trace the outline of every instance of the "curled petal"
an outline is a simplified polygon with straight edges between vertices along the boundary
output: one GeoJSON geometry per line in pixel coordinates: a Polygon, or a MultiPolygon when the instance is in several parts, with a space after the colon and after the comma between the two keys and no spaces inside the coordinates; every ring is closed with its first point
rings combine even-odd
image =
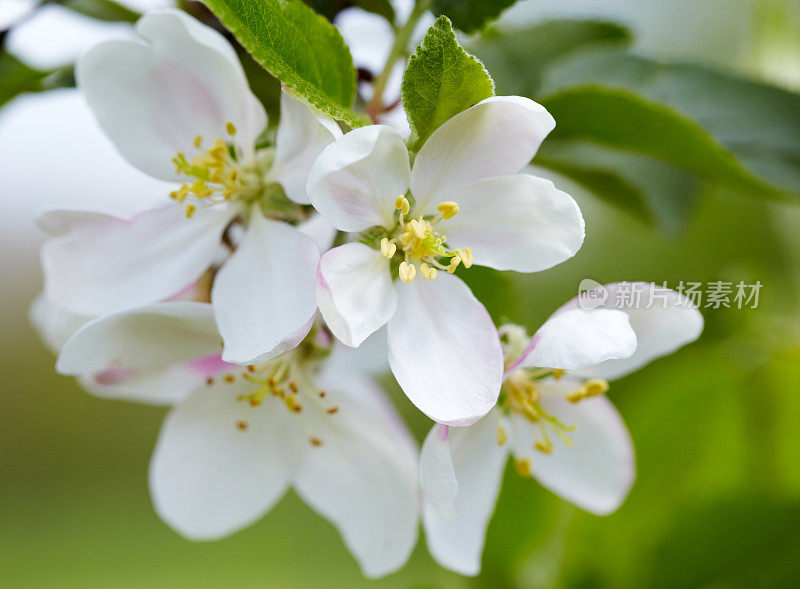
{"type": "Polygon", "coordinates": [[[382,125],[372,125],[351,131],[323,150],[313,167],[308,178],[307,192],[313,206],[336,227],[344,231],[361,231],[375,225],[392,226],[395,207],[396,196],[405,194],[408,189],[410,173],[408,152],[402,137],[393,128],[382,125]]]}

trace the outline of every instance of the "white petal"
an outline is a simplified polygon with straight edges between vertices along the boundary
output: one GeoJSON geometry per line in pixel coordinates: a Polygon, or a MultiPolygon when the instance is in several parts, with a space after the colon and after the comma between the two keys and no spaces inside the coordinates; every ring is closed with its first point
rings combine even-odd
{"type": "Polygon", "coordinates": [[[572,446],[567,446],[555,436],[551,436],[555,447],[550,455],[533,450],[533,441],[538,438],[539,427],[520,416],[512,416],[513,430],[516,438],[515,451],[519,458],[526,457],[531,461],[533,476],[544,486],[561,497],[594,514],[605,515],[614,512],[625,499],[635,479],[635,463],[632,440],[619,413],[609,400],[603,396],[586,399],[575,404],[568,402],[561,394],[542,394],[541,407],[567,425],[574,426],[575,430],[566,434],[572,441],[572,446]]]}
{"type": "Polygon", "coordinates": [[[312,238],[317,244],[320,251],[325,252],[331,248],[335,239],[337,231],[329,221],[319,214],[313,214],[311,217],[296,227],[300,232],[312,238]]]}
{"type": "MultiPolygon", "coordinates": [[[[609,379],[619,378],[644,366],[653,360],[671,353],[698,338],[702,331],[704,323],[702,315],[688,298],[672,290],[646,283],[617,283],[605,285],[608,293],[604,308],[618,309],[628,314],[631,326],[636,333],[637,341],[636,353],[625,359],[608,360],[598,365],[581,370],[575,374],[587,377],[599,377],[609,379]],[[630,305],[625,291],[631,293],[631,288],[642,295],[630,305]]],[[[573,300],[561,309],[578,307],[577,302],[573,300]]]]}
{"type": "Polygon", "coordinates": [[[315,208],[341,231],[361,231],[375,225],[392,226],[395,208],[394,204],[398,195],[405,194],[408,188],[410,174],[408,152],[402,137],[393,128],[383,125],[371,125],[351,131],[323,150],[312,169],[308,181],[308,195],[315,208]]]}
{"type": "Polygon", "coordinates": [[[41,212],[35,219],[36,225],[43,231],[52,237],[64,235],[76,230],[98,224],[108,223],[114,221],[116,217],[104,213],[86,210],[72,209],[49,209],[41,212]]]}
{"type": "Polygon", "coordinates": [[[435,424],[425,438],[420,456],[420,484],[426,501],[442,515],[447,518],[454,518],[456,513],[455,502],[459,488],[456,478],[450,446],[450,426],[435,424]]]}
{"type": "Polygon", "coordinates": [[[56,366],[58,373],[73,375],[91,375],[111,368],[143,374],[220,352],[220,346],[211,306],[205,303],[189,302],[166,302],[138,308],[93,320],[76,332],[62,348],[56,366]]]}
{"type": "Polygon", "coordinates": [[[239,130],[235,140],[248,152],[267,121],[263,108],[251,91],[233,50],[220,34],[179,11],[166,10],[147,13],[138,23],[137,30],[147,40],[147,44],[131,41],[110,41],[97,45],[79,60],[77,66],[78,83],[99,122],[124,157],[132,164],[151,176],[168,180],[178,180],[171,160],[179,152],[194,155],[193,138],[199,134],[210,144],[214,139],[226,137],[225,122],[233,122],[239,130]]]}
{"type": "Polygon", "coordinates": [[[585,235],[583,218],[576,202],[567,194],[559,190],[548,180],[528,175],[521,174],[479,180],[462,188],[453,198],[459,205],[459,214],[442,224],[450,247],[471,247],[476,264],[492,267],[501,270],[513,270],[521,272],[533,272],[547,269],[574,256],[581,247],[585,235]]]}
{"type": "Polygon", "coordinates": [[[209,266],[220,250],[220,237],[234,211],[227,209],[201,209],[190,219],[186,219],[182,208],[174,203],[139,214],[130,220],[109,217],[107,221],[81,225],[73,232],[50,240],[44,245],[41,255],[45,279],[45,294],[75,314],[101,315],[163,300],[175,294],[197,279],[209,266]]]}
{"type": "Polygon", "coordinates": [[[322,150],[343,134],[334,121],[315,114],[307,105],[283,92],[281,96],[281,116],[277,131],[275,157],[270,177],[281,184],[288,197],[295,202],[302,204],[309,204],[306,186],[310,170],[322,150]]]}
{"type": "Polygon", "coordinates": [[[498,414],[492,412],[474,425],[462,428],[452,428],[450,445],[454,469],[459,488],[455,503],[455,518],[444,517],[428,500],[423,503],[423,521],[428,549],[435,560],[442,566],[465,575],[477,575],[480,569],[486,530],[497,500],[507,455],[506,446],[497,445],[498,414]]]}
{"type": "Polygon", "coordinates": [[[540,105],[526,98],[514,96],[498,96],[486,99],[448,120],[435,131],[419,151],[414,163],[411,179],[411,190],[419,208],[427,212],[441,200],[458,200],[458,190],[476,180],[518,173],[532,159],[545,137],[556,126],[552,116],[540,105]]]}
{"type": "Polygon", "coordinates": [[[454,276],[441,272],[435,280],[426,280],[420,277],[410,284],[398,283],[398,307],[388,327],[390,366],[403,391],[416,406],[433,420],[448,425],[470,425],[485,415],[496,403],[500,388],[503,369],[503,356],[496,329],[488,313],[463,282],[454,276]]]}
{"type": "Polygon", "coordinates": [[[183,536],[197,540],[208,540],[223,537],[256,521],[280,499],[287,487],[293,455],[292,447],[287,447],[287,440],[291,440],[291,417],[278,399],[267,396],[262,405],[255,408],[246,403],[237,401],[237,394],[245,394],[254,386],[244,381],[232,384],[221,382],[200,389],[170,413],[165,420],[150,466],[150,487],[154,505],[160,517],[183,536]],[[244,431],[236,426],[240,422],[246,423],[244,431]]]}
{"type": "Polygon", "coordinates": [[[73,314],[52,302],[42,294],[36,297],[29,310],[29,317],[40,337],[51,350],[57,353],[71,336],[81,327],[93,318],[85,316],[73,314]]]}
{"type": "Polygon", "coordinates": [[[248,228],[236,251],[225,263],[216,277],[211,296],[217,322],[224,344],[223,358],[227,361],[243,364],[262,362],[296,346],[309,331],[316,311],[315,290],[315,274],[319,259],[319,251],[313,240],[286,223],[266,219],[254,208],[248,228]]]}
{"type": "Polygon", "coordinates": [[[383,413],[375,410],[372,404],[359,401],[359,395],[349,391],[339,395],[336,385],[328,390],[327,401],[340,407],[334,416],[319,408],[304,412],[311,432],[323,441],[320,447],[312,447],[308,444],[301,468],[294,482],[298,494],[311,506],[335,525],[366,576],[373,578],[393,572],[406,562],[416,541],[418,522],[417,467],[415,456],[408,453],[402,436],[398,436],[396,426],[398,419],[388,421],[383,413]]]}
{"type": "Polygon", "coordinates": [[[371,334],[388,322],[395,313],[397,302],[397,296],[393,285],[388,261],[380,252],[360,243],[350,243],[333,249],[322,256],[317,272],[317,303],[325,321],[335,336],[347,346],[357,347],[371,334]]]}
{"type": "Polygon", "coordinates": [[[528,367],[540,367],[573,370],[595,365],[610,359],[629,358],[636,350],[637,342],[636,335],[629,322],[628,315],[621,311],[606,309],[588,310],[575,309],[554,314],[537,331],[523,356],[510,370],[517,366],[528,367]]]}

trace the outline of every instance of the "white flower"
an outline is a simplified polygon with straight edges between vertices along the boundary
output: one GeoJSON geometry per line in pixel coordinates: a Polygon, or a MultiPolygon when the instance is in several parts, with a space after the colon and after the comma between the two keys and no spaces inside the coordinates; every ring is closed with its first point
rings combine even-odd
{"type": "Polygon", "coordinates": [[[147,13],[136,26],[144,42],[126,40],[101,43],[80,59],[77,69],[78,82],[98,121],[123,156],[136,167],[155,178],[178,183],[164,206],[145,211],[131,219],[98,216],[73,226],[62,235],[49,241],[42,250],[46,296],[74,313],[91,317],[168,299],[224,260],[215,278],[211,299],[225,347],[225,360],[243,363],[262,361],[296,345],[309,330],[315,313],[314,276],[320,253],[314,242],[285,221],[300,222],[305,216],[299,205],[309,203],[304,189],[308,170],[321,149],[342,134],[333,122],[316,116],[307,106],[283,94],[275,149],[255,150],[256,139],[267,124],[264,110],[249,88],[235,52],[220,34],[174,9],[147,13]]]}
{"type": "MultiPolygon", "coordinates": [[[[658,294],[665,296],[666,309],[659,303],[650,308],[581,310],[575,300],[562,307],[538,330],[527,346],[523,328],[508,326],[503,330],[508,363],[501,401],[485,418],[470,427],[458,428],[436,425],[429,433],[422,448],[420,474],[423,491],[423,522],[430,552],[441,565],[466,575],[478,574],[487,525],[497,499],[505,463],[512,453],[519,474],[530,476],[561,497],[594,514],[603,515],[616,511],[626,496],[636,475],[631,438],[617,410],[603,394],[609,386],[605,379],[619,378],[699,337],[704,322],[698,310],[682,295],[659,287],[658,294]]],[[[607,285],[612,299],[618,285],[607,285]]],[[[641,289],[654,288],[642,283],[641,289]]]]}
{"type": "Polygon", "coordinates": [[[92,391],[109,396],[173,406],[162,428],[150,467],[150,487],[156,511],[174,529],[189,539],[205,540],[223,537],[260,519],[290,487],[314,509],[335,525],[366,575],[373,577],[393,572],[406,561],[417,539],[416,449],[401,421],[373,382],[357,371],[355,352],[343,348],[328,355],[332,338],[323,332],[313,333],[295,349],[261,364],[242,367],[221,361],[219,338],[210,304],[168,301],[103,317],[86,325],[67,342],[58,358],[57,371],[94,381],[92,391]]]}
{"type": "Polygon", "coordinates": [[[406,394],[424,413],[442,424],[467,425],[482,417],[496,402],[502,376],[502,351],[492,319],[463,282],[450,274],[460,265],[468,268],[473,263],[498,269],[531,272],[549,268],[573,256],[583,243],[584,227],[579,208],[570,196],[556,189],[550,181],[518,173],[530,160],[555,122],[546,110],[535,102],[519,97],[490,97],[447,121],[430,136],[410,167],[409,154],[401,136],[389,126],[376,125],[353,130],[323,150],[310,172],[307,191],[314,207],[341,231],[362,232],[361,241],[334,248],[321,258],[317,279],[317,303],[332,332],[344,343],[354,347],[382,325],[388,323],[391,369],[406,394]]]}

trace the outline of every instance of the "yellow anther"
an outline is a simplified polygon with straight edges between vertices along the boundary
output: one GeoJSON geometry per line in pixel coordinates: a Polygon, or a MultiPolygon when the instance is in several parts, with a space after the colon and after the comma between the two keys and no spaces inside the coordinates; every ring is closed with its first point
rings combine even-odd
{"type": "Polygon", "coordinates": [[[522,459],[515,459],[514,464],[515,467],[520,476],[528,478],[531,477],[532,472],[531,467],[531,461],[527,457],[522,459]]]}
{"type": "Polygon", "coordinates": [[[395,204],[395,208],[401,212],[401,214],[405,215],[409,213],[410,208],[410,204],[407,198],[403,195],[399,195],[396,199],[395,204]]]}
{"type": "Polygon", "coordinates": [[[204,180],[197,180],[191,185],[190,190],[196,197],[201,199],[211,195],[213,191],[209,188],[204,180]]]}
{"type": "Polygon", "coordinates": [[[180,203],[183,203],[189,193],[189,189],[188,185],[184,184],[178,190],[170,192],[170,197],[180,203]]]}
{"type": "Polygon", "coordinates": [[[577,403],[585,399],[603,394],[608,391],[609,385],[607,381],[603,379],[591,379],[586,381],[576,390],[566,395],[567,400],[572,403],[577,403]]]}
{"type": "Polygon", "coordinates": [[[227,123],[226,121],[226,132],[231,136],[235,135],[237,131],[236,127],[232,122],[228,121],[227,123]]]}
{"type": "Polygon", "coordinates": [[[504,428],[498,425],[497,430],[497,442],[498,446],[504,446],[507,441],[507,434],[504,428]]]}
{"type": "Polygon", "coordinates": [[[553,446],[551,441],[547,440],[548,441],[542,440],[536,440],[534,443],[534,448],[539,451],[545,454],[551,454],[553,450],[553,446]]]}
{"type": "Polygon", "coordinates": [[[313,436],[309,438],[309,441],[313,447],[320,447],[322,444],[322,440],[317,437],[313,436]]]}
{"type": "Polygon", "coordinates": [[[470,268],[473,264],[473,255],[469,247],[464,247],[466,248],[456,250],[457,253],[465,267],[466,268],[470,268]]]}
{"type": "Polygon", "coordinates": [[[243,432],[247,430],[249,425],[246,421],[242,420],[238,420],[235,425],[238,430],[243,432]]]}
{"type": "Polygon", "coordinates": [[[442,217],[446,220],[451,218],[455,216],[459,211],[459,207],[457,203],[453,201],[443,201],[437,206],[437,210],[442,213],[442,217]]]}
{"type": "Polygon", "coordinates": [[[420,272],[425,279],[432,280],[436,278],[437,272],[437,268],[429,267],[428,264],[423,262],[420,266],[420,272]]]}
{"type": "Polygon", "coordinates": [[[381,252],[384,257],[391,259],[395,255],[397,247],[396,244],[389,242],[388,238],[384,237],[380,243],[381,252]]]}
{"type": "Polygon", "coordinates": [[[604,379],[595,378],[593,379],[587,380],[584,384],[585,389],[588,396],[595,396],[606,393],[609,389],[609,383],[604,379]]]}
{"type": "Polygon", "coordinates": [[[416,220],[412,220],[407,224],[413,234],[417,239],[424,239],[426,234],[425,225],[420,221],[416,220]]]}
{"type": "Polygon", "coordinates": [[[284,400],[286,407],[290,410],[294,412],[298,412],[302,411],[302,407],[297,401],[296,397],[293,395],[287,395],[284,400]]]}
{"type": "Polygon", "coordinates": [[[191,218],[194,214],[196,211],[196,206],[192,204],[187,204],[185,210],[185,214],[186,218],[191,218]]]}
{"type": "Polygon", "coordinates": [[[563,376],[565,374],[565,370],[563,369],[555,369],[552,374],[553,379],[556,380],[560,380],[563,376]]]}
{"type": "Polygon", "coordinates": [[[216,161],[209,162],[209,165],[219,164],[221,159],[228,155],[228,147],[226,143],[221,139],[216,139],[213,144],[211,148],[209,149],[209,153],[216,161]]]}
{"type": "Polygon", "coordinates": [[[462,261],[460,257],[457,255],[452,258],[448,267],[447,270],[448,273],[453,274],[456,270],[458,266],[461,262],[462,261]]]}
{"type": "Polygon", "coordinates": [[[416,268],[413,264],[409,264],[404,261],[400,263],[399,270],[399,276],[402,281],[407,283],[411,283],[414,279],[416,274],[416,268]]]}
{"type": "Polygon", "coordinates": [[[202,144],[203,139],[201,135],[196,135],[193,140],[193,144],[196,148],[200,148],[202,144]]]}

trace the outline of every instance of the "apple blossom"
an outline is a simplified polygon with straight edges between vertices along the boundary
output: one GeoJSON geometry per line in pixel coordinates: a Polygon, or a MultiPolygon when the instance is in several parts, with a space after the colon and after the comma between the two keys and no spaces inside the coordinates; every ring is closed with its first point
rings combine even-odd
{"type": "MultiPolygon", "coordinates": [[[[618,509],[633,483],[635,472],[632,440],[618,412],[603,394],[609,389],[607,379],[620,377],[698,338],[704,324],[701,314],[686,298],[673,291],[642,284],[641,288],[658,290],[666,304],[649,307],[642,306],[618,310],[605,305],[592,310],[580,309],[575,299],[560,309],[547,320],[530,340],[521,327],[509,325],[500,329],[504,343],[506,370],[500,402],[489,414],[473,426],[457,428],[436,424],[425,439],[421,455],[420,477],[423,490],[423,522],[431,555],[443,566],[467,575],[478,574],[486,529],[498,495],[507,456],[513,455],[517,471],[523,476],[531,476],[548,489],[592,514],[605,515],[618,509]]],[[[619,285],[605,286],[613,294],[619,285]]]]}
{"type": "Polygon", "coordinates": [[[46,296],[72,312],[87,316],[101,315],[167,299],[218,265],[211,299],[225,348],[225,360],[243,363],[263,361],[296,345],[309,331],[315,314],[314,277],[320,249],[294,226],[306,219],[306,176],[319,151],[341,134],[337,124],[313,113],[307,106],[283,93],[275,148],[256,149],[256,140],[267,124],[265,111],[250,89],[234,50],[220,34],[175,9],[147,13],[136,26],[144,41],[111,41],[98,44],[77,62],[77,81],[100,124],[121,153],[131,164],[155,178],[176,183],[164,205],[126,219],[95,215],[48,242],[42,250],[46,296]]]}
{"type": "Polygon", "coordinates": [[[173,406],[164,423],[150,464],[150,488],[157,514],[187,539],[206,540],[223,537],[253,523],[267,512],[291,486],[304,501],[336,526],[366,576],[375,577],[394,571],[406,561],[417,539],[417,475],[415,446],[387,400],[359,366],[358,353],[344,348],[332,350],[332,338],[323,330],[315,330],[297,347],[265,362],[245,367],[224,362],[211,304],[186,301],[159,303],[101,317],[85,325],[64,345],[56,365],[59,372],[91,380],[102,395],[173,406]]]}
{"type": "Polygon", "coordinates": [[[313,206],[339,230],[360,233],[359,240],[330,250],[321,259],[317,275],[317,301],[322,314],[335,336],[349,346],[356,346],[377,329],[388,322],[390,366],[406,395],[426,414],[441,424],[466,425],[482,417],[495,403],[501,384],[502,352],[495,328],[485,309],[460,279],[452,275],[459,266],[483,265],[502,270],[532,272],[547,269],[573,256],[582,244],[585,224],[574,200],[545,179],[518,173],[531,159],[555,123],[544,107],[524,97],[490,97],[443,123],[422,146],[411,167],[404,139],[393,128],[378,124],[351,131],[323,150],[309,174],[307,190],[313,206]]]}

